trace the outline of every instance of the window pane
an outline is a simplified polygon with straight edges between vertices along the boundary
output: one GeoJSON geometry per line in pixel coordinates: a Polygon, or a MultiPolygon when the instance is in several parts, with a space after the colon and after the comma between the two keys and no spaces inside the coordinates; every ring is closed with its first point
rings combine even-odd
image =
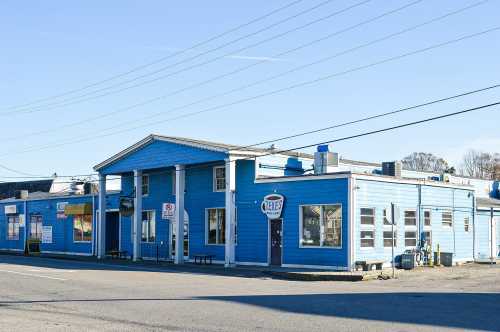
{"type": "MultiPolygon", "coordinates": [[[[384,243],[384,247],[392,247],[391,241],[392,239],[392,231],[384,231],[383,234],[384,243]]],[[[394,231],[394,242],[393,244],[395,248],[397,245],[397,233],[398,232],[394,231]]]]}
{"type": "Polygon", "coordinates": [[[225,213],[225,209],[218,209],[218,228],[219,240],[218,244],[225,244],[225,229],[226,221],[225,223],[226,218],[225,213]]]}
{"type": "Polygon", "coordinates": [[[302,206],[302,218],[303,216],[302,225],[302,245],[307,246],[320,246],[320,206],[302,206]]]}
{"type": "Polygon", "coordinates": [[[82,223],[82,216],[78,215],[75,215],[73,219],[73,240],[76,242],[82,241],[83,235],[83,233],[82,228],[83,230],[82,223]]]}
{"type": "Polygon", "coordinates": [[[90,242],[92,238],[92,216],[90,215],[85,215],[83,216],[82,227],[83,233],[82,240],[85,241],[90,242]]]}
{"type": "Polygon", "coordinates": [[[405,232],[405,246],[416,246],[416,232],[405,232]]]}
{"type": "Polygon", "coordinates": [[[148,241],[151,242],[155,242],[156,238],[156,221],[154,217],[154,212],[150,211],[148,211],[148,219],[149,223],[148,232],[149,230],[148,236],[149,234],[148,241]]]}
{"type": "Polygon", "coordinates": [[[361,224],[368,225],[374,225],[375,219],[375,210],[372,208],[361,208],[360,211],[360,220],[361,224]]]}
{"type": "Polygon", "coordinates": [[[149,193],[149,176],[147,175],[143,175],[142,178],[142,195],[148,195],[149,193]]]}
{"type": "Polygon", "coordinates": [[[414,211],[405,211],[405,225],[416,226],[416,212],[414,211]]]}
{"type": "Polygon", "coordinates": [[[386,209],[384,209],[383,212],[383,224],[386,225],[391,225],[391,221],[390,210],[386,209]]]}
{"type": "Polygon", "coordinates": [[[374,247],[374,231],[361,231],[360,233],[361,247],[374,247]]]}
{"type": "Polygon", "coordinates": [[[208,244],[216,244],[217,242],[217,222],[218,224],[217,217],[217,210],[215,209],[209,209],[208,212],[208,238],[207,240],[208,244]]]}
{"type": "Polygon", "coordinates": [[[423,232],[424,239],[423,239],[428,245],[432,245],[432,232],[430,231],[427,231],[423,232]]]}
{"type": "Polygon", "coordinates": [[[429,211],[424,211],[424,225],[427,226],[431,226],[431,212],[429,211]]]}
{"type": "Polygon", "coordinates": [[[342,218],[341,213],[341,206],[323,206],[323,219],[324,237],[323,246],[337,247],[341,247],[341,222],[342,218]]]}
{"type": "Polygon", "coordinates": [[[216,167],[214,173],[214,182],[215,190],[220,191],[225,190],[226,185],[225,182],[225,167],[216,167]]]}
{"type": "Polygon", "coordinates": [[[442,224],[445,226],[452,226],[453,222],[452,212],[443,212],[442,215],[442,224]]]}
{"type": "Polygon", "coordinates": [[[143,219],[142,224],[142,230],[141,241],[143,242],[147,242],[148,225],[148,221],[143,219]]]}

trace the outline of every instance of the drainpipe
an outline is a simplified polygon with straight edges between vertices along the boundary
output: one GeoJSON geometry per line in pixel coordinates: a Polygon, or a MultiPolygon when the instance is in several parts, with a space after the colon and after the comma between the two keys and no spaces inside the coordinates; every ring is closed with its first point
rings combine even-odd
{"type": "Polygon", "coordinates": [[[25,199],[23,203],[24,204],[23,208],[24,216],[24,252],[26,253],[28,252],[27,247],[27,239],[28,231],[27,233],[28,222],[28,218],[27,203],[27,199],[25,199]]]}
{"type": "Polygon", "coordinates": [[[420,184],[418,184],[418,201],[417,210],[418,216],[417,214],[418,220],[418,237],[419,235],[418,242],[418,247],[421,248],[422,248],[422,236],[423,228],[421,215],[422,197],[422,185],[420,184]]]}
{"type": "Polygon", "coordinates": [[[97,212],[95,204],[95,196],[96,195],[92,194],[92,228],[93,232],[92,237],[92,250],[91,255],[94,256],[95,256],[95,250],[97,234],[96,219],[97,212]]]}
{"type": "Polygon", "coordinates": [[[476,227],[475,223],[476,215],[476,198],[474,193],[472,193],[472,217],[473,235],[473,257],[474,261],[476,257],[476,227]]]}
{"type": "Polygon", "coordinates": [[[453,206],[452,215],[452,223],[453,241],[453,256],[456,256],[456,240],[455,221],[455,189],[452,189],[452,208],[453,206]]]}

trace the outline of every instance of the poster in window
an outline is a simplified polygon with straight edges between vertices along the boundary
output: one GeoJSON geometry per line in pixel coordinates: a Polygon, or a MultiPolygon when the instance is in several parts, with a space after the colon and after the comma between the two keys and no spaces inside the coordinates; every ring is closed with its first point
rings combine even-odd
{"type": "Polygon", "coordinates": [[[65,213],[65,208],[68,204],[68,202],[58,202],[57,205],[57,213],[56,218],[59,219],[63,219],[67,218],[66,214],[65,213]]]}
{"type": "Polygon", "coordinates": [[[42,226],[42,243],[45,244],[51,244],[52,242],[52,226],[42,226]]]}

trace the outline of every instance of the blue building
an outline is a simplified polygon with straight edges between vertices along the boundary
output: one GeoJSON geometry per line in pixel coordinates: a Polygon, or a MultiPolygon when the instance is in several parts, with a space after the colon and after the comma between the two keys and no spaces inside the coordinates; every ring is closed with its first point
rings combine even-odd
{"type": "Polygon", "coordinates": [[[426,244],[437,250],[453,253],[455,263],[499,255],[500,227],[496,227],[496,221],[500,219],[500,202],[497,182],[402,170],[398,163],[374,164],[343,159],[321,146],[315,155],[232,145],[182,138],[152,135],[97,165],[95,169],[99,174],[99,191],[85,195],[52,195],[0,201],[0,249],[24,251],[28,239],[40,239],[40,252],[94,255],[102,259],[111,251],[120,251],[133,260],[153,258],[172,259],[179,265],[199,254],[215,256],[215,262],[227,265],[271,265],[348,270],[354,269],[356,261],[376,259],[391,265],[393,245],[396,255],[426,244]],[[121,188],[116,192],[106,191],[106,185],[120,178],[121,188]],[[392,239],[391,205],[395,210],[394,243],[392,239]],[[183,231],[183,241],[177,241],[178,229],[183,231]]]}

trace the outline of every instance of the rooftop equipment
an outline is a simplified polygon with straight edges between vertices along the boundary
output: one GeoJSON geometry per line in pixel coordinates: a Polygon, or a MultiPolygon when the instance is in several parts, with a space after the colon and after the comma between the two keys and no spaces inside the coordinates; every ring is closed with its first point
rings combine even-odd
{"type": "Polygon", "coordinates": [[[339,167],[339,158],[338,153],[330,152],[328,145],[319,145],[317,148],[317,152],[315,152],[314,157],[314,174],[318,175],[328,173],[328,167],[339,167]]]}
{"type": "Polygon", "coordinates": [[[402,174],[402,165],[401,161],[393,161],[391,162],[382,162],[382,175],[391,176],[399,178],[401,178],[402,174]]]}

